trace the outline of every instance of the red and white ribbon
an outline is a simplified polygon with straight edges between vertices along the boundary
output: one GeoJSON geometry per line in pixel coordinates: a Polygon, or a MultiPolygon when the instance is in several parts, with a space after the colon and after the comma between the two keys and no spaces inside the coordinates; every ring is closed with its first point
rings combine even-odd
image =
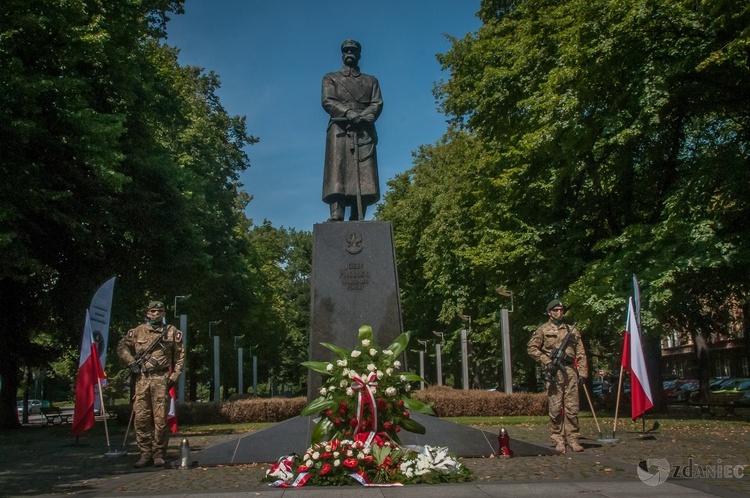
{"type": "Polygon", "coordinates": [[[370,445],[377,429],[377,410],[375,398],[369,387],[377,387],[378,385],[376,372],[371,372],[364,380],[358,375],[352,376],[352,391],[359,392],[357,410],[357,426],[354,432],[354,436],[358,433],[363,419],[365,406],[365,396],[368,396],[370,400],[370,412],[372,416],[373,424],[371,431],[366,441],[365,445],[370,445]]]}

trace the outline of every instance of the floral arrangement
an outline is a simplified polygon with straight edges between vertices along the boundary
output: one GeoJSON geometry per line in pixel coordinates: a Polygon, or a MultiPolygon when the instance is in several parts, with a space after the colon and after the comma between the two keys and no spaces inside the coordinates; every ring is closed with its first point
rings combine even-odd
{"type": "Polygon", "coordinates": [[[421,447],[402,447],[390,440],[386,434],[375,435],[369,444],[365,441],[369,438],[366,433],[360,433],[352,440],[334,440],[313,445],[302,456],[294,455],[283,457],[268,470],[265,479],[278,487],[300,487],[306,484],[315,485],[349,485],[358,483],[367,486],[397,486],[406,483],[431,483],[468,481],[473,478],[471,472],[449,453],[447,448],[421,447]]]}
{"type": "Polygon", "coordinates": [[[302,412],[302,416],[320,415],[320,419],[313,431],[311,439],[312,445],[322,440],[351,439],[360,432],[386,433],[394,442],[399,442],[398,433],[402,430],[422,434],[426,431],[423,426],[410,418],[409,411],[433,415],[432,409],[423,402],[409,397],[410,382],[421,381],[421,377],[412,373],[398,371],[401,365],[398,356],[408,345],[409,333],[401,334],[387,349],[380,349],[373,342],[373,332],[370,326],[361,326],[358,333],[360,346],[351,351],[328,343],[320,343],[337,354],[340,359],[330,362],[307,361],[301,364],[326,376],[320,391],[320,397],[312,401],[302,412]]]}
{"type": "Polygon", "coordinates": [[[398,355],[405,350],[409,340],[409,333],[401,334],[387,349],[380,349],[373,341],[372,327],[361,326],[358,335],[360,345],[351,351],[328,343],[320,343],[337,354],[338,359],[330,362],[304,362],[303,365],[326,376],[317,399],[313,400],[302,412],[301,416],[318,416],[319,420],[313,430],[310,448],[302,455],[284,456],[267,471],[266,478],[273,486],[336,485],[359,483],[365,485],[398,485],[404,483],[459,482],[472,479],[471,472],[450,455],[447,448],[419,447],[401,447],[398,433],[402,430],[424,434],[425,428],[410,417],[410,412],[433,414],[432,409],[424,403],[409,397],[410,383],[423,380],[418,375],[399,371],[400,366],[398,355]]]}

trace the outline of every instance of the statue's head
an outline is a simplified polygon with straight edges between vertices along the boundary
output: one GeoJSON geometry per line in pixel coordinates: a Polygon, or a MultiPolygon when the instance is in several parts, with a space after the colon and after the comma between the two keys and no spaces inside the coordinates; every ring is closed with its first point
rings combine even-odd
{"type": "Polygon", "coordinates": [[[342,59],[345,65],[350,66],[356,66],[361,56],[361,44],[355,40],[347,39],[341,44],[342,59]]]}

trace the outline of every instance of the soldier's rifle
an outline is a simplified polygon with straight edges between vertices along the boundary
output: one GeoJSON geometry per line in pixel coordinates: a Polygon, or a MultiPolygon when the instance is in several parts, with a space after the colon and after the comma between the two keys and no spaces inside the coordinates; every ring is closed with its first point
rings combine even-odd
{"type": "Polygon", "coordinates": [[[565,363],[573,364],[574,359],[565,353],[572,334],[571,330],[566,324],[567,333],[559,347],[553,348],[552,352],[548,355],[551,361],[547,366],[546,379],[549,383],[553,381],[557,371],[564,369],[565,363]]]}

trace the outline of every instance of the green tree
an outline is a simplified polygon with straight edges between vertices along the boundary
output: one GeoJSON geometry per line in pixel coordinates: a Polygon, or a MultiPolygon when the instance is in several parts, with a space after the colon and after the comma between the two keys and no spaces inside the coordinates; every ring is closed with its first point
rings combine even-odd
{"type": "Polygon", "coordinates": [[[239,174],[249,163],[243,148],[256,140],[247,134],[243,118],[229,116],[220,104],[215,92],[219,84],[217,75],[177,64],[176,50],[161,43],[169,14],[182,12],[181,1],[149,0],[103,5],[96,1],[52,2],[11,0],[4,5],[0,26],[0,147],[4,152],[0,190],[0,243],[4,257],[0,263],[0,300],[5,311],[0,319],[0,343],[6,356],[0,364],[0,428],[16,427],[15,398],[20,365],[39,366],[80,348],[83,314],[96,287],[113,273],[118,275],[110,345],[141,316],[125,310],[141,310],[146,300],[190,293],[206,296],[206,303],[194,307],[194,320],[209,316],[218,308],[230,318],[244,315],[244,303],[258,283],[246,279],[249,223],[243,212],[250,198],[240,191],[239,174]],[[54,339],[45,341],[47,354],[30,354],[30,343],[43,331],[54,339]]]}
{"type": "MultiPolygon", "coordinates": [[[[451,264],[443,282],[466,274],[492,281],[483,294],[473,294],[471,301],[489,301],[494,281],[517,292],[513,323],[530,331],[543,320],[545,302],[559,294],[565,298],[593,353],[610,362],[618,353],[632,273],[641,277],[645,331],[652,346],[661,334],[673,328],[692,331],[699,346],[712,333],[727,330],[738,306],[747,309],[748,231],[748,201],[739,191],[748,181],[748,101],[744,96],[750,75],[746,48],[749,42],[750,8],[739,2],[718,2],[593,0],[515,2],[483,1],[479,15],[483,23],[479,31],[453,41],[452,49],[438,58],[451,77],[436,87],[436,94],[454,126],[469,133],[481,153],[455,158],[453,169],[477,173],[470,192],[462,192],[443,210],[472,229],[473,237],[459,261],[451,264]]],[[[413,203],[411,186],[435,181],[434,192],[457,180],[434,162],[423,171],[418,164],[394,183],[382,211],[387,219],[408,218],[397,206],[413,203]]],[[[443,261],[456,244],[434,245],[411,236],[408,257],[422,250],[424,261],[443,261]]],[[[458,294],[441,291],[443,302],[458,294]]],[[[419,228],[429,227],[429,218],[419,228]]]]}

